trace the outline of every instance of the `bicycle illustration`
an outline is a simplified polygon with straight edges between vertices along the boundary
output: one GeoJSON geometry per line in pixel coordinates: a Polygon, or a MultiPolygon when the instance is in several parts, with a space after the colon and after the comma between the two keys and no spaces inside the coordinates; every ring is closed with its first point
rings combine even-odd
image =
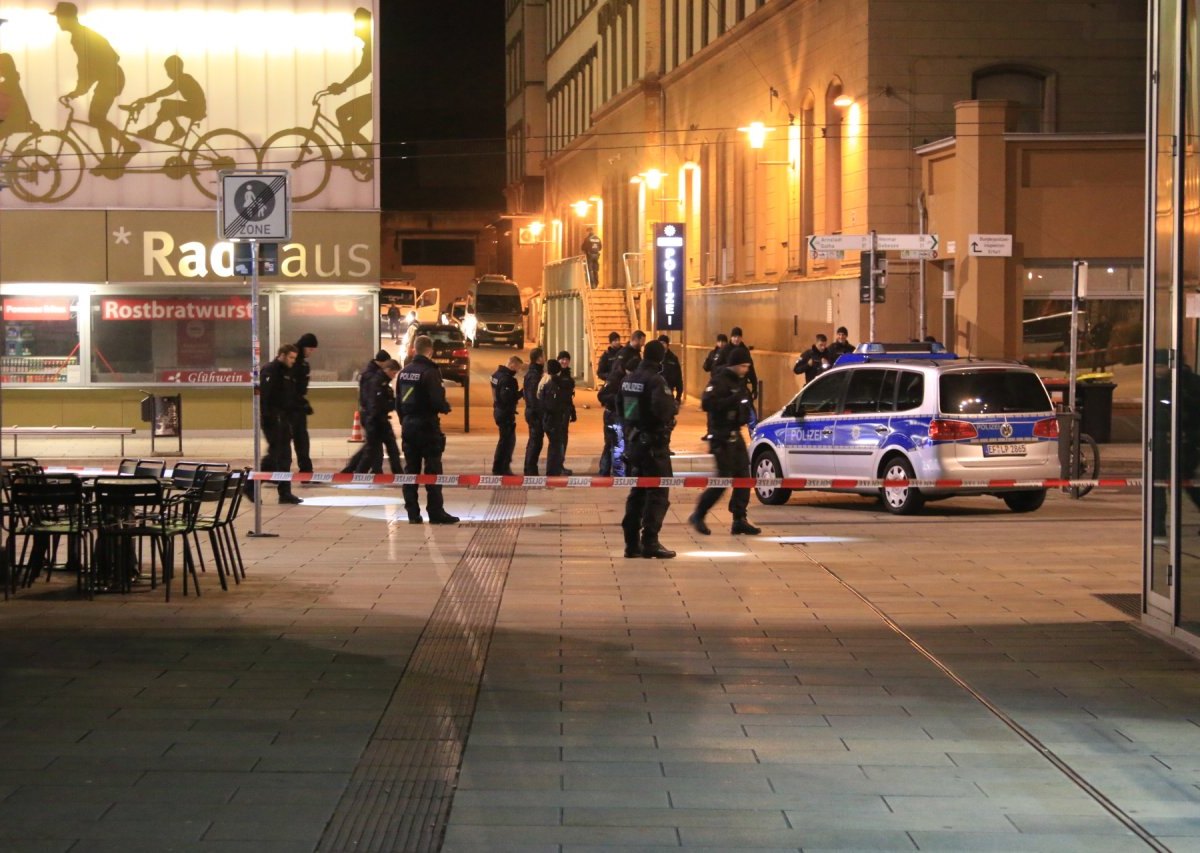
{"type": "Polygon", "coordinates": [[[313,120],[309,127],[298,126],[279,131],[268,138],[260,153],[259,162],[262,169],[290,169],[292,174],[292,192],[294,200],[303,201],[317,196],[328,183],[334,164],[349,171],[356,180],[363,182],[371,180],[375,172],[371,151],[360,143],[343,141],[338,124],[325,113],[321,104],[322,99],[334,93],[326,89],[317,92],[312,101],[315,108],[313,120]],[[342,149],[342,155],[335,158],[331,152],[334,147],[342,149]]]}
{"type": "MultiPolygon", "coordinates": [[[[236,130],[224,128],[202,133],[196,121],[190,120],[182,137],[177,141],[156,141],[156,148],[149,153],[163,153],[167,155],[161,166],[129,166],[127,161],[109,165],[103,152],[96,152],[80,128],[95,127],[92,123],[77,117],[74,105],[68,100],[60,99],[67,108],[67,117],[63,130],[47,130],[31,133],[14,150],[3,172],[16,197],[32,202],[58,202],[72,195],[78,189],[90,159],[95,161],[93,173],[115,180],[129,171],[140,173],[161,173],[174,180],[190,177],[199,192],[211,199],[217,199],[219,171],[235,168],[241,162],[257,162],[257,150],[248,136],[236,130]]],[[[124,126],[118,130],[122,147],[136,152],[140,147],[133,130],[144,105],[120,105],[127,114],[124,126]]]]}

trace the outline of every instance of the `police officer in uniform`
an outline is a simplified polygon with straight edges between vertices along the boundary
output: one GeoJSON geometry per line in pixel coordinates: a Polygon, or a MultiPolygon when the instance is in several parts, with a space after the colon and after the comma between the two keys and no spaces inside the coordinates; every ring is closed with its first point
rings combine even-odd
{"type": "Polygon", "coordinates": [[[543,348],[536,348],[530,352],[530,364],[523,381],[522,394],[525,405],[524,414],[528,429],[528,438],[524,461],[523,472],[525,476],[538,476],[538,461],[542,451],[544,442],[544,435],[541,406],[538,397],[538,391],[545,369],[545,357],[543,348]]]}
{"type": "MultiPolygon", "coordinates": [[[[675,407],[669,389],[661,374],[665,347],[657,341],[646,343],[640,365],[622,380],[617,400],[625,432],[628,476],[664,477],[672,476],[668,436],[674,421],[675,407]]],[[[622,525],[625,542],[625,558],[639,557],[663,559],[675,557],[675,551],[664,548],[659,539],[659,533],[670,502],[668,489],[633,487],[628,496],[622,525]]]]}
{"type": "Polygon", "coordinates": [[[518,356],[511,356],[506,364],[498,367],[491,377],[491,384],[493,400],[493,416],[499,431],[499,435],[492,465],[492,475],[512,475],[511,463],[516,441],[516,412],[521,395],[516,376],[524,361],[518,356]]]}
{"type": "Polygon", "coordinates": [[[390,420],[390,414],[396,406],[392,384],[400,369],[399,363],[392,358],[380,365],[380,370],[373,372],[359,395],[363,398],[363,421],[365,436],[364,451],[355,469],[356,473],[382,473],[383,454],[386,447],[393,475],[401,472],[401,465],[390,420]]]}
{"type": "MultiPolygon", "coordinates": [[[[260,370],[260,409],[262,429],[268,445],[262,467],[264,471],[289,471],[291,466],[292,419],[299,406],[292,370],[298,354],[297,346],[286,344],[279,348],[276,359],[260,370]]],[[[300,504],[303,500],[292,494],[291,482],[279,482],[278,487],[278,498],[280,504],[300,504]]]]}
{"type": "Polygon", "coordinates": [[[298,471],[312,473],[313,467],[310,450],[311,446],[307,423],[308,416],[313,414],[313,409],[307,398],[311,372],[311,367],[308,359],[311,352],[318,350],[318,340],[313,333],[305,333],[298,340],[296,344],[298,352],[292,371],[297,404],[291,416],[292,441],[294,448],[298,471]]]}
{"type": "MultiPolygon", "coordinates": [[[[430,357],[433,351],[433,342],[428,336],[420,335],[414,342],[415,357],[397,375],[397,409],[401,419],[401,440],[405,461],[404,474],[443,474],[442,460],[446,439],[440,428],[440,415],[449,413],[451,409],[446,397],[440,370],[430,357]]],[[[445,512],[441,486],[429,484],[426,488],[428,517],[431,524],[456,524],[460,519],[445,512]]],[[[404,500],[410,524],[422,524],[417,484],[403,486],[404,500]]]]}
{"type": "Polygon", "coordinates": [[[617,406],[621,382],[628,371],[635,370],[640,363],[640,356],[632,356],[628,364],[624,364],[618,359],[614,359],[609,371],[604,385],[598,393],[598,399],[603,407],[603,420],[605,431],[605,451],[608,455],[607,463],[603,454],[600,463],[600,476],[624,477],[626,473],[624,429],[617,406]]]}
{"type": "MultiPolygon", "coordinates": [[[[708,414],[710,430],[710,447],[715,459],[718,477],[750,477],[750,464],[747,449],[742,433],[742,427],[749,423],[752,405],[750,392],[746,378],[750,368],[749,353],[744,351],[734,351],[725,366],[716,370],[702,397],[701,406],[708,414]]],[[[728,507],[733,517],[732,534],[757,535],[762,531],[748,522],[747,515],[750,488],[733,488],[728,507]]],[[[724,494],[725,487],[710,487],[703,492],[688,522],[700,534],[708,536],[711,532],[705,521],[705,516],[724,494]]]]}

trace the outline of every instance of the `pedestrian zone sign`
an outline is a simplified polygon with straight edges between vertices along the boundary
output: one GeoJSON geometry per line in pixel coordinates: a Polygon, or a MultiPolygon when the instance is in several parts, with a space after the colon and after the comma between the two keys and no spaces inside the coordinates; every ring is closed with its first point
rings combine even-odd
{"type": "Polygon", "coordinates": [[[246,241],[280,242],[291,240],[290,173],[286,171],[226,171],[221,173],[221,196],[219,204],[220,221],[219,232],[222,239],[235,242],[246,241]]]}

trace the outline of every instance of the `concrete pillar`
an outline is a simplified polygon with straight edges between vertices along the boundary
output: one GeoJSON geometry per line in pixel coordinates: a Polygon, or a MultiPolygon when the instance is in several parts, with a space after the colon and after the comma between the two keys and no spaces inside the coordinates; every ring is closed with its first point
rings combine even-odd
{"type": "Polygon", "coordinates": [[[1010,128],[1013,115],[1012,102],[997,100],[956,102],[956,188],[957,210],[953,238],[957,243],[955,266],[955,337],[950,343],[958,354],[982,357],[1014,357],[1016,353],[1020,318],[1018,300],[1019,290],[1011,280],[1011,259],[970,257],[969,234],[1007,234],[1007,168],[1004,132],[1010,128]]]}

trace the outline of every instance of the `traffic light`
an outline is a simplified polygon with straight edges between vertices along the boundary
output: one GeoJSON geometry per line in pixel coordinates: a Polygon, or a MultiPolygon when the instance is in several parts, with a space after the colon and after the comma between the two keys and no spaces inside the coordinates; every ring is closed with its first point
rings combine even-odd
{"type": "Polygon", "coordinates": [[[870,254],[864,251],[861,256],[860,265],[859,295],[861,303],[866,304],[871,302],[871,293],[872,279],[874,280],[875,292],[874,300],[877,305],[886,302],[886,282],[887,260],[879,254],[875,254],[875,261],[876,266],[873,276],[870,264],[870,254]]]}

